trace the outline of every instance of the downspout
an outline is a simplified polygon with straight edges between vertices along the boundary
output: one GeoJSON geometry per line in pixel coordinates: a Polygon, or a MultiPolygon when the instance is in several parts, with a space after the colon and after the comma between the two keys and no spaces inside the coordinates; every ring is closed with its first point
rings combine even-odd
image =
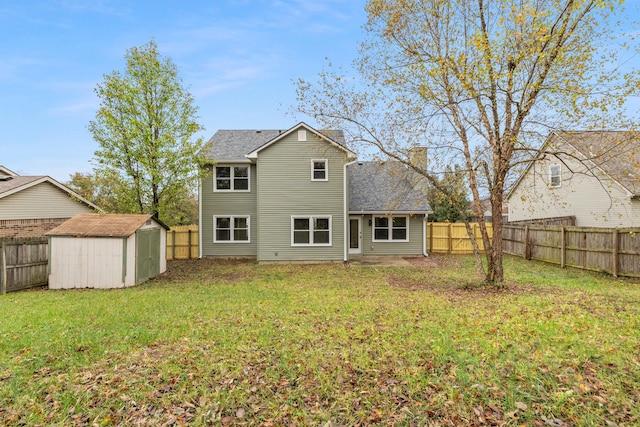
{"type": "MultiPolygon", "coordinates": [[[[202,178],[198,178],[198,209],[199,213],[198,218],[198,247],[199,245],[198,254],[199,258],[201,259],[203,258],[203,254],[202,225],[202,178]]],[[[175,241],[173,243],[175,246],[175,241]]]]}
{"type": "Polygon", "coordinates": [[[428,257],[429,255],[427,251],[427,225],[428,213],[425,213],[423,221],[423,239],[422,237],[423,243],[423,256],[428,257]]]}
{"type": "Polygon", "coordinates": [[[343,260],[345,263],[348,262],[348,227],[349,223],[348,204],[348,178],[347,167],[352,164],[356,163],[358,161],[357,159],[350,162],[344,163],[343,184],[343,195],[344,217],[344,222],[343,220],[344,230],[343,238],[344,244],[344,255],[343,260]]]}

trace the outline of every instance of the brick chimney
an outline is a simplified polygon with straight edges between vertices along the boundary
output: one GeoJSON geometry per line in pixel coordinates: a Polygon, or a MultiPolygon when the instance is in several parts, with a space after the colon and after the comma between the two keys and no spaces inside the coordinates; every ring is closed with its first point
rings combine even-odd
{"type": "MultiPolygon", "coordinates": [[[[408,159],[410,163],[421,170],[426,171],[427,169],[427,147],[414,145],[408,151],[408,159]]],[[[428,181],[424,176],[410,169],[409,174],[409,181],[414,189],[424,192],[425,194],[428,189],[428,181]]]]}

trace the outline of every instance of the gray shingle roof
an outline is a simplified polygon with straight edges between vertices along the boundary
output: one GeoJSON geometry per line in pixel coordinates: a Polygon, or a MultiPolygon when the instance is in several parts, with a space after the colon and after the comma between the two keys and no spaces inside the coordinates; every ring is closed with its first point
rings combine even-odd
{"type": "MultiPolygon", "coordinates": [[[[590,160],[635,196],[640,195],[640,134],[627,131],[555,131],[553,137],[558,138],[562,141],[570,144],[585,157],[590,160]]],[[[553,138],[549,142],[553,144],[553,138]]]]}
{"type": "Polygon", "coordinates": [[[371,161],[367,162],[359,162],[348,166],[349,182],[349,212],[353,213],[360,212],[380,213],[385,212],[426,213],[432,211],[425,194],[413,188],[409,179],[410,171],[401,163],[394,161],[380,162],[371,161]]]}
{"type": "Polygon", "coordinates": [[[46,177],[42,176],[13,176],[9,179],[5,180],[0,180],[0,197],[4,194],[28,184],[46,177]]]}
{"type": "MultiPolygon", "coordinates": [[[[218,130],[210,139],[206,144],[201,153],[208,160],[214,160],[218,162],[247,162],[245,155],[250,153],[286,132],[286,130],[279,130],[270,129],[266,130],[218,130]]],[[[343,131],[337,130],[332,130],[325,132],[321,132],[337,143],[344,146],[345,142],[343,131]]]]}

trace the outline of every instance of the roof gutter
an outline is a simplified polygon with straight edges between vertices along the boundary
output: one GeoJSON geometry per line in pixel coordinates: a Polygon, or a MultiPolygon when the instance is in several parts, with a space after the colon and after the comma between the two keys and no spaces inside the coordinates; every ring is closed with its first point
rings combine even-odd
{"type": "MultiPolygon", "coordinates": [[[[199,211],[198,220],[198,239],[199,245],[198,256],[201,260],[203,257],[203,251],[202,228],[203,230],[202,217],[203,214],[202,209],[202,179],[201,176],[198,180],[198,207],[199,211]]],[[[175,242],[172,243],[175,245],[175,242]]]]}
{"type": "Polygon", "coordinates": [[[348,177],[347,168],[348,166],[357,162],[357,159],[350,162],[344,163],[343,178],[343,194],[344,216],[344,235],[343,233],[344,252],[343,261],[348,263],[348,232],[349,220],[348,197],[348,177]]]}

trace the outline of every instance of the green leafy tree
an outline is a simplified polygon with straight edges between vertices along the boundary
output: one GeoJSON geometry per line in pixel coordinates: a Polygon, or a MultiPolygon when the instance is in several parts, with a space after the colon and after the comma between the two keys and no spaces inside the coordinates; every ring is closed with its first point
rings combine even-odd
{"type": "Polygon", "coordinates": [[[65,184],[70,188],[81,196],[90,201],[107,213],[114,213],[129,212],[130,208],[126,204],[126,200],[121,196],[123,190],[119,175],[114,171],[106,171],[101,174],[94,174],[77,172],[70,176],[70,180],[65,184]]]}
{"type": "Polygon", "coordinates": [[[116,71],[104,76],[104,81],[94,89],[101,102],[95,118],[89,125],[89,130],[101,148],[95,152],[96,176],[111,176],[116,184],[118,197],[122,199],[117,205],[117,210],[122,213],[151,213],[163,220],[180,200],[188,199],[193,192],[199,171],[197,154],[203,143],[202,139],[193,136],[204,128],[197,123],[197,109],[192,96],[182,83],[177,68],[169,58],[161,55],[155,42],[151,41],[143,46],[130,48],[125,54],[126,66],[124,72],[116,71]]]}
{"type": "Polygon", "coordinates": [[[429,216],[429,220],[433,222],[449,222],[468,221],[469,217],[467,213],[469,205],[467,194],[468,186],[466,182],[464,172],[460,171],[458,167],[452,168],[449,164],[439,182],[437,188],[432,185],[429,191],[428,198],[434,213],[429,216]]]}
{"type": "MultiPolygon", "coordinates": [[[[70,180],[65,184],[72,190],[93,203],[107,213],[125,213],[135,211],[135,201],[127,198],[129,191],[126,183],[121,181],[119,174],[111,170],[107,170],[94,174],[77,172],[70,176],[70,180]]],[[[161,205],[160,215],[168,226],[197,224],[198,219],[198,208],[197,197],[188,187],[184,187],[182,194],[161,205]]]]}
{"type": "Polygon", "coordinates": [[[438,177],[448,163],[463,166],[485,249],[486,269],[478,262],[486,283],[502,286],[504,282],[502,243],[502,205],[510,171],[540,147],[542,139],[553,128],[628,128],[637,123],[625,110],[627,98],[637,94],[640,85],[638,71],[629,59],[637,54],[638,44],[626,42],[634,39],[636,24],[623,25],[629,20],[622,9],[622,1],[585,0],[368,0],[366,7],[368,21],[365,27],[367,37],[354,64],[354,72],[330,68],[321,73],[318,82],[298,81],[298,111],[314,118],[324,128],[343,128],[352,147],[375,148],[385,156],[402,162],[425,177],[438,189],[438,177]],[[409,147],[426,146],[430,154],[430,171],[411,161],[409,147]],[[489,195],[494,226],[491,237],[483,219],[481,201],[489,195]]]}

